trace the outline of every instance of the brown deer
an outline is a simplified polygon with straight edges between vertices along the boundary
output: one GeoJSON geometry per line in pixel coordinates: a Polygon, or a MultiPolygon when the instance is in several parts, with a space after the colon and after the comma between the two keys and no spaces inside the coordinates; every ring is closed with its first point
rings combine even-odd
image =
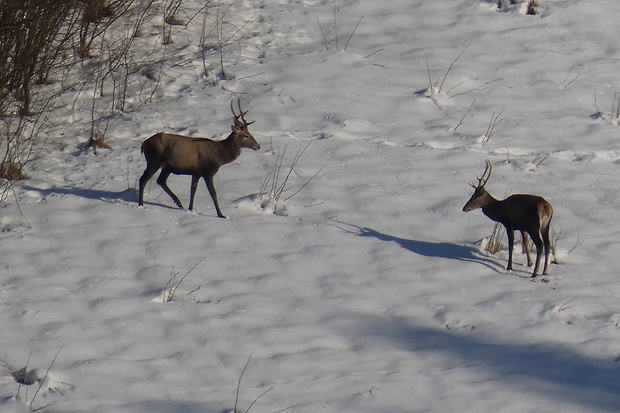
{"type": "Polygon", "coordinates": [[[477,185],[470,184],[474,189],[474,193],[463,208],[464,213],[480,208],[486,216],[495,221],[501,223],[505,227],[509,243],[508,249],[509,254],[507,270],[512,270],[512,253],[514,241],[514,230],[520,231],[523,239],[523,247],[526,252],[528,266],[532,265],[527,234],[531,237],[536,247],[537,254],[532,277],[536,277],[544,246],[545,261],[542,275],[548,275],[548,266],[550,246],[549,236],[550,224],[553,213],[553,207],[543,198],[538,196],[526,194],[518,194],[512,195],[503,200],[498,200],[494,198],[486,191],[484,187],[490,177],[492,169],[491,163],[487,160],[485,170],[477,185]]]}
{"type": "Polygon", "coordinates": [[[161,167],[162,171],[156,181],[172,199],[179,208],[183,208],[182,204],[178,197],[171,191],[166,182],[171,173],[178,175],[192,175],[189,210],[193,210],[195,192],[200,178],[204,179],[214,204],[218,217],[225,218],[220,209],[214,184],[213,178],[221,166],[232,162],[238,158],[243,147],[259,151],[260,145],[249,131],[248,127],[253,122],[247,122],[244,117],[247,112],[242,111],[240,101],[238,101],[240,115],[236,114],[231,100],[231,108],[234,118],[232,132],[226,139],[219,141],[203,138],[190,137],[164,132],[160,132],[145,140],[141,146],[141,151],[145,156],[147,164],[146,169],[139,180],[139,205],[143,206],[143,197],[146,184],[161,167]]]}

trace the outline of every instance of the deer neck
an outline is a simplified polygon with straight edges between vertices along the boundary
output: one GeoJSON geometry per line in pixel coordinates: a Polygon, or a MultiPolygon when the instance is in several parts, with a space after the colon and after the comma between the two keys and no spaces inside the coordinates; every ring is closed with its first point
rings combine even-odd
{"type": "Polygon", "coordinates": [[[222,149],[221,153],[222,155],[222,159],[226,164],[234,161],[240,156],[241,152],[241,139],[243,139],[233,132],[227,138],[222,141],[222,149]]]}
{"type": "Polygon", "coordinates": [[[486,193],[482,202],[482,210],[485,215],[491,219],[497,222],[501,221],[503,214],[502,201],[496,199],[488,193],[486,193]]]}

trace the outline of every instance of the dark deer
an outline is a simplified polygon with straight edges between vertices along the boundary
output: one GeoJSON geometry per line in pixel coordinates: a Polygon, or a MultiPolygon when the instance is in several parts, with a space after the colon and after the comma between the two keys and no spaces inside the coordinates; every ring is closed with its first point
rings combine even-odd
{"type": "Polygon", "coordinates": [[[514,241],[514,230],[520,231],[523,239],[523,247],[527,255],[527,266],[532,265],[527,235],[528,233],[536,247],[537,254],[532,277],[536,277],[544,246],[545,261],[542,275],[547,275],[550,246],[549,236],[550,224],[553,213],[553,207],[543,198],[538,196],[526,194],[518,194],[512,195],[503,200],[498,200],[494,198],[486,191],[484,187],[490,177],[492,169],[491,163],[487,160],[485,170],[477,185],[470,184],[474,189],[474,193],[463,208],[464,213],[480,208],[486,216],[495,221],[501,223],[505,227],[509,243],[509,254],[507,270],[512,270],[512,253],[514,241]]]}
{"type": "Polygon", "coordinates": [[[259,150],[260,146],[248,129],[253,122],[247,122],[244,117],[247,112],[242,111],[240,101],[238,101],[240,115],[236,114],[231,100],[231,108],[234,118],[232,132],[226,139],[219,141],[203,138],[190,137],[163,132],[158,133],[145,140],[141,146],[141,151],[145,156],[147,164],[146,169],[139,180],[139,205],[143,206],[143,195],[146,184],[161,167],[162,171],[156,181],[172,199],[179,208],[183,208],[182,204],[178,197],[171,191],[166,182],[170,174],[192,175],[189,210],[193,210],[195,192],[200,178],[204,179],[214,204],[218,217],[225,218],[220,209],[214,184],[213,178],[221,166],[232,162],[238,158],[243,147],[259,150]]]}

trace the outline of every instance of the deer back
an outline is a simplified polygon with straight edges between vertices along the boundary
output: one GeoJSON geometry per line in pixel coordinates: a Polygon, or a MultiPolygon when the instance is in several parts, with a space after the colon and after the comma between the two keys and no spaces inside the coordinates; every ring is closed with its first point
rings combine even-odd
{"type": "Polygon", "coordinates": [[[189,137],[182,135],[161,132],[154,135],[145,141],[142,146],[142,150],[147,159],[152,159],[165,164],[175,173],[192,174],[201,174],[210,171],[215,172],[224,163],[223,160],[227,157],[223,142],[219,141],[214,141],[210,139],[189,137]]]}
{"type": "Polygon", "coordinates": [[[503,200],[499,200],[482,207],[483,213],[492,220],[508,225],[516,230],[520,230],[537,229],[543,227],[544,221],[548,222],[552,213],[551,205],[542,197],[528,194],[514,194],[503,200]]]}

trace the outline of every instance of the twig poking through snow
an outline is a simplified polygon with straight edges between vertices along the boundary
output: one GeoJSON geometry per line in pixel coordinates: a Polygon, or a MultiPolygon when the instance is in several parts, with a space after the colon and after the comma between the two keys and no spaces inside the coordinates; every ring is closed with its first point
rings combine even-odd
{"type": "MultiPolygon", "coordinates": [[[[193,266],[179,279],[177,279],[177,274],[173,268],[172,274],[165,287],[164,292],[162,298],[163,303],[167,303],[173,301],[176,292],[182,283],[189,274],[201,263],[206,259],[206,256],[201,259],[193,266]]],[[[196,291],[200,290],[200,286],[193,290],[187,295],[189,295],[196,291]]]]}
{"type": "Polygon", "coordinates": [[[486,132],[483,136],[483,138],[480,145],[484,146],[489,140],[496,131],[496,129],[497,125],[503,121],[504,119],[500,117],[504,111],[504,109],[502,109],[497,115],[493,112],[486,132]]]}
{"type": "MultiPolygon", "coordinates": [[[[252,358],[252,353],[243,368],[241,373],[239,377],[236,392],[235,403],[233,413],[238,413],[238,405],[241,386],[241,383],[244,375],[252,358]]],[[[243,413],[248,413],[256,402],[266,394],[271,391],[274,387],[271,387],[265,391],[253,400],[249,407],[243,413]]]]}

